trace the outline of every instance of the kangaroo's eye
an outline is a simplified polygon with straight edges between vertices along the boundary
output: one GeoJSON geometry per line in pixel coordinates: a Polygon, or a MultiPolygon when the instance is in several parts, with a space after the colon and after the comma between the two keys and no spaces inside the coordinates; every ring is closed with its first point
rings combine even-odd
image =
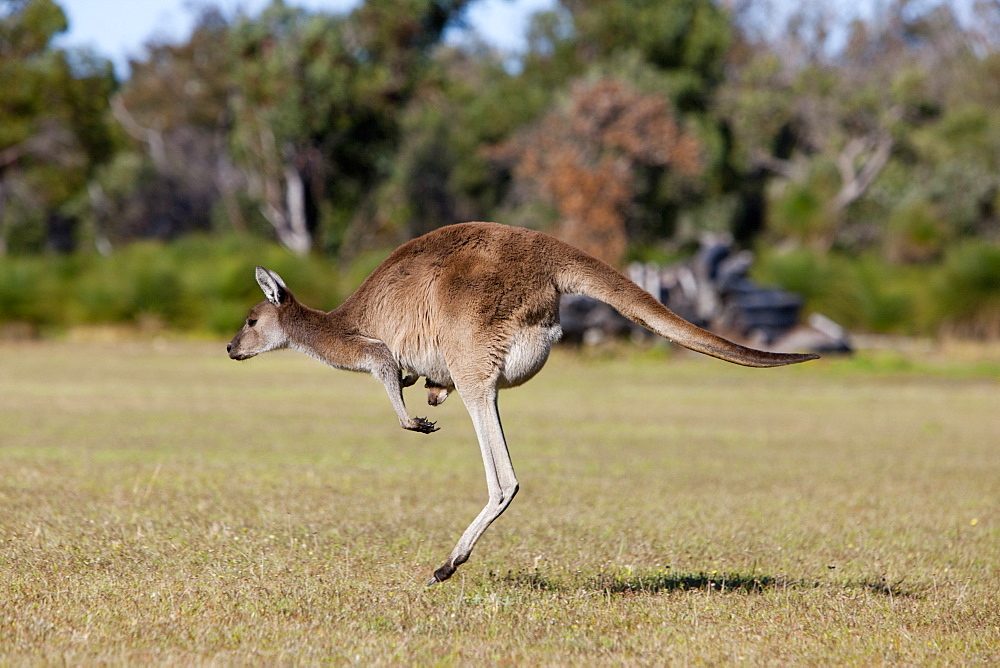
{"type": "Polygon", "coordinates": [[[254,327],[257,323],[257,319],[248,319],[247,322],[247,326],[252,327],[254,327]]]}

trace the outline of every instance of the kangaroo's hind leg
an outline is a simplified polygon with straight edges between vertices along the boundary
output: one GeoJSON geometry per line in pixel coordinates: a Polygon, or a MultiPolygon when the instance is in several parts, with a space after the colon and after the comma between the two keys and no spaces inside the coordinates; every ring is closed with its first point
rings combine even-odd
{"type": "Polygon", "coordinates": [[[498,411],[495,380],[486,385],[464,386],[459,384],[457,389],[471,416],[480,446],[484,464],[489,498],[487,504],[465,531],[445,563],[435,571],[429,585],[449,579],[457,568],[468,559],[476,543],[492,522],[502,514],[518,491],[518,485],[503,433],[498,411]]]}

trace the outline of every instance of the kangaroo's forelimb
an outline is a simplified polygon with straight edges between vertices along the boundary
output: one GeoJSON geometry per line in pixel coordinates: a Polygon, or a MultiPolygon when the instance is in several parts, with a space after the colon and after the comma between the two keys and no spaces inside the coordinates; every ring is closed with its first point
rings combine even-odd
{"type": "MultiPolygon", "coordinates": [[[[436,423],[420,417],[410,417],[407,412],[402,392],[406,378],[401,379],[399,367],[388,357],[383,357],[375,361],[371,373],[383,383],[391,404],[401,425],[404,429],[428,434],[438,430],[436,423]]],[[[416,381],[415,377],[408,385],[412,385],[416,381]]],[[[384,348],[384,344],[380,345],[384,348]]]]}

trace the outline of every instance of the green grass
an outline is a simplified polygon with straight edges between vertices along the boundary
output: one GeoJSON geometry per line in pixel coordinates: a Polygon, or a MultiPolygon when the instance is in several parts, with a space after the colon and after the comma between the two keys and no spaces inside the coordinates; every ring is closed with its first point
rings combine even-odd
{"type": "Polygon", "coordinates": [[[699,663],[854,664],[997,663],[1000,659],[1000,421],[997,364],[948,364],[931,374],[926,363],[826,361],[782,369],[750,371],[707,359],[651,353],[574,355],[561,350],[532,384],[501,394],[501,409],[522,492],[451,581],[428,589],[424,584],[486,499],[482,468],[469,420],[457,396],[438,409],[426,408],[420,388],[407,391],[411,413],[438,418],[441,431],[430,436],[400,431],[381,387],[369,377],[332,371],[302,356],[283,352],[239,365],[226,359],[223,346],[175,342],[98,344],[64,343],[0,345],[0,658],[14,664],[334,663],[429,664],[699,663]]]}

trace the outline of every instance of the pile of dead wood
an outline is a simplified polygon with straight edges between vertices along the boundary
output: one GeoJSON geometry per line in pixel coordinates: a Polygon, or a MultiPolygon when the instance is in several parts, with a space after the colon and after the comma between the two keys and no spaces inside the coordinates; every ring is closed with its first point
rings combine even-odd
{"type": "MultiPolygon", "coordinates": [[[[736,251],[728,238],[711,237],[703,239],[700,251],[689,262],[664,267],[654,264],[632,264],[628,269],[629,277],[680,316],[700,326],[732,340],[757,348],[779,352],[802,351],[825,353],[850,353],[852,348],[847,332],[839,325],[821,314],[813,313],[802,321],[802,297],[780,289],[761,286],[748,277],[754,255],[749,251],[736,251]]],[[[652,333],[624,318],[606,304],[583,296],[567,295],[561,300],[560,315],[565,341],[577,344],[595,344],[610,338],[627,337],[642,339],[656,337],[652,333]]]]}

